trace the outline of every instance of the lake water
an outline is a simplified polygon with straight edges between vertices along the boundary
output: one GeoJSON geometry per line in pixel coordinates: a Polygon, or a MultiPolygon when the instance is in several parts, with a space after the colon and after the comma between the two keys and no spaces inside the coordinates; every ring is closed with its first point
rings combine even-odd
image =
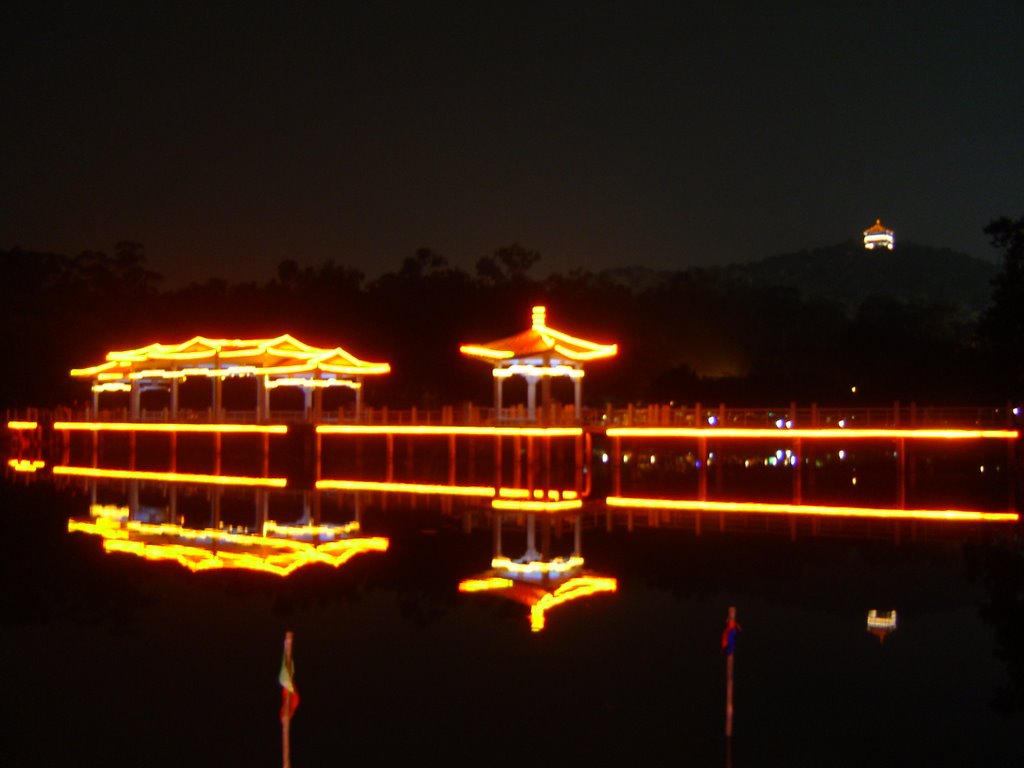
{"type": "Polygon", "coordinates": [[[3,616],[9,712],[3,750],[7,764],[210,765],[280,765],[279,672],[284,632],[292,630],[300,704],[291,725],[293,766],[414,763],[445,759],[454,764],[516,765],[584,760],[671,765],[1018,765],[1023,763],[1024,569],[1019,526],[674,513],[632,514],[593,501],[567,514],[533,517],[521,512],[502,516],[499,542],[494,511],[480,500],[377,494],[344,494],[175,485],[174,513],[192,527],[257,528],[263,510],[279,522],[300,521],[312,508],[319,523],[359,521],[361,535],[387,538],[387,551],[361,553],[342,565],[308,564],[286,577],[234,568],[194,573],[180,564],[104,551],[100,536],[68,532],[68,520],[85,520],[102,504],[156,524],[169,508],[169,486],[69,479],[53,482],[10,472],[1,487],[7,538],[3,616]],[[462,593],[459,584],[489,571],[496,553],[518,558],[532,545],[556,557],[581,553],[588,573],[615,580],[616,587],[548,610],[543,631],[532,631],[529,605],[494,592],[462,593]],[[724,737],[726,662],[719,642],[730,605],[741,626],[735,658],[734,735],[728,746],[724,737]],[[898,627],[880,640],[865,624],[869,610],[898,611],[898,627]]]}

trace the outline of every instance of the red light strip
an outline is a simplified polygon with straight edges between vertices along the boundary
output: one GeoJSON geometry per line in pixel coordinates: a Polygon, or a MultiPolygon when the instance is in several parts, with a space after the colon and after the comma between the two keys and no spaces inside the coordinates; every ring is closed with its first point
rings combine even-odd
{"type": "Polygon", "coordinates": [[[52,468],[53,475],[62,475],[114,479],[134,479],[151,481],[200,483],[207,484],[283,488],[288,484],[286,478],[267,478],[238,476],[128,470],[105,469],[86,467],[64,466],[59,465],[52,468]]]}
{"type": "Polygon", "coordinates": [[[325,479],[316,481],[316,489],[321,490],[339,490],[410,493],[433,495],[448,495],[482,497],[494,497],[496,488],[479,486],[457,486],[411,483],[404,483],[325,479]]]}
{"type": "Polygon", "coordinates": [[[160,423],[106,422],[55,422],[53,428],[59,431],[110,431],[133,432],[157,432],[228,433],[259,434],[286,434],[289,428],[285,425],[222,424],[160,423]]]}
{"type": "Polygon", "coordinates": [[[582,428],[483,427],[437,426],[413,426],[391,425],[372,426],[354,425],[320,425],[315,429],[320,434],[375,435],[420,435],[453,436],[465,435],[470,436],[515,436],[538,437],[575,437],[583,434],[582,428]]]}
{"type": "Polygon", "coordinates": [[[658,428],[629,427],[607,429],[608,437],[707,438],[768,439],[781,438],[826,439],[876,439],[880,438],[899,439],[1017,439],[1020,433],[1015,430],[914,429],[849,429],[827,428],[816,429],[724,428],[658,428]]]}
{"type": "Polygon", "coordinates": [[[607,497],[607,506],[673,510],[742,513],[754,513],[835,517],[905,519],[916,519],[958,522],[1017,522],[1020,514],[1013,512],[988,512],[964,510],[896,509],[836,506],[779,504],[751,502],[734,502],[615,497],[607,497]]]}

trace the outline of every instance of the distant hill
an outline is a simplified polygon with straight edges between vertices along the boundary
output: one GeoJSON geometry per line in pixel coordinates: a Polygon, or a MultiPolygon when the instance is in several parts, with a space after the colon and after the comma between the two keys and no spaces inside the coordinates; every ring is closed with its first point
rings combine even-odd
{"type": "MultiPolygon", "coordinates": [[[[853,312],[869,297],[887,297],[914,304],[943,304],[960,308],[969,319],[988,307],[992,289],[991,282],[999,268],[997,264],[945,248],[937,248],[901,241],[893,251],[866,251],[860,242],[852,240],[842,244],[774,256],[757,261],[720,267],[690,269],[722,283],[741,281],[755,285],[788,287],[797,290],[804,299],[826,299],[840,302],[853,312]]],[[[600,274],[604,279],[641,293],[671,279],[678,271],[657,270],[641,267],[622,267],[604,270],[600,274]]]]}
{"type": "Polygon", "coordinates": [[[871,296],[889,297],[912,303],[940,303],[959,307],[969,315],[975,316],[988,306],[991,296],[991,282],[1000,267],[996,264],[948,249],[928,247],[906,242],[898,243],[893,251],[881,250],[867,251],[855,240],[843,244],[770,257],[753,263],[731,265],[720,270],[722,276],[758,284],[794,287],[806,298],[825,298],[839,301],[853,310],[871,296]]]}

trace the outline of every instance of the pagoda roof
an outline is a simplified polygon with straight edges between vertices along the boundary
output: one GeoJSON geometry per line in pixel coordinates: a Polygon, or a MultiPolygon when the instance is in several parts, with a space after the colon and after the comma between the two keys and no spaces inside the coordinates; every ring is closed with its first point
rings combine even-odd
{"type": "Polygon", "coordinates": [[[866,230],[864,232],[865,235],[872,234],[892,234],[892,231],[881,224],[880,219],[876,219],[876,223],[866,230]]]}
{"type": "Polygon", "coordinates": [[[617,344],[603,344],[578,338],[550,327],[546,320],[546,307],[536,305],[532,310],[532,325],[530,329],[514,335],[483,343],[462,344],[459,351],[468,356],[496,364],[510,363],[527,358],[543,357],[556,358],[575,363],[610,357],[617,354],[617,344]]]}
{"type": "Polygon", "coordinates": [[[390,372],[390,364],[363,361],[340,347],[332,348],[317,348],[285,334],[269,339],[212,339],[200,336],[175,344],[154,343],[140,348],[108,352],[104,362],[93,366],[71,370],[71,376],[109,380],[163,375],[170,371],[183,375],[259,375],[300,376],[314,374],[346,376],[378,375],[390,372]]]}

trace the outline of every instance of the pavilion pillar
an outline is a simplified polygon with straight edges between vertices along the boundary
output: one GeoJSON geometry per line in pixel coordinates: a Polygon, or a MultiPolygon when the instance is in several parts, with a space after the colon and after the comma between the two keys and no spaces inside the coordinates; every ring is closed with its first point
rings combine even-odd
{"type": "Polygon", "coordinates": [[[536,548],[536,529],[535,516],[532,512],[527,515],[526,527],[527,539],[527,551],[523,558],[526,561],[538,561],[541,557],[536,548]]]}
{"type": "Polygon", "coordinates": [[[141,381],[137,380],[131,384],[130,401],[130,420],[137,420],[140,418],[141,406],[141,381]]]}
{"type": "Polygon", "coordinates": [[[312,418],[314,422],[319,423],[322,417],[322,402],[323,388],[316,388],[313,392],[313,409],[312,418]]]}
{"type": "Polygon", "coordinates": [[[90,415],[91,419],[98,420],[99,416],[99,391],[94,387],[98,386],[98,380],[93,384],[92,395],[92,412],[90,415]]]}
{"type": "Polygon", "coordinates": [[[214,421],[219,422],[223,420],[222,413],[222,398],[223,378],[219,375],[220,367],[220,353],[218,349],[215,355],[214,376],[213,393],[214,397],[213,412],[214,421]]]}
{"type": "Polygon", "coordinates": [[[170,415],[172,421],[176,421],[178,416],[179,404],[179,379],[175,377],[171,379],[170,392],[170,415]]]}
{"type": "Polygon", "coordinates": [[[531,421],[536,421],[536,394],[537,376],[525,376],[527,384],[527,419],[531,421]]]}
{"type": "Polygon", "coordinates": [[[494,407],[495,411],[494,418],[496,421],[501,419],[501,413],[503,406],[503,385],[504,377],[494,376],[494,407]]]}
{"type": "Polygon", "coordinates": [[[355,394],[356,399],[355,410],[355,420],[357,423],[361,421],[362,417],[363,401],[362,382],[361,378],[356,381],[355,394]]]}
{"type": "Polygon", "coordinates": [[[574,391],[574,415],[577,420],[582,419],[582,376],[573,379],[574,391]]]}
{"type": "Polygon", "coordinates": [[[221,376],[214,376],[212,385],[213,391],[212,420],[216,422],[222,421],[222,389],[223,381],[221,376]]]}
{"type": "Polygon", "coordinates": [[[544,424],[548,424],[551,418],[551,376],[543,376],[541,379],[541,395],[542,419],[544,424]]]}
{"type": "Polygon", "coordinates": [[[313,392],[311,388],[303,388],[304,406],[304,420],[307,422],[311,422],[313,417],[313,392]]]}
{"type": "Polygon", "coordinates": [[[265,376],[256,375],[256,419],[258,423],[268,421],[269,419],[269,410],[267,407],[267,396],[268,390],[266,385],[267,381],[265,376]]]}

